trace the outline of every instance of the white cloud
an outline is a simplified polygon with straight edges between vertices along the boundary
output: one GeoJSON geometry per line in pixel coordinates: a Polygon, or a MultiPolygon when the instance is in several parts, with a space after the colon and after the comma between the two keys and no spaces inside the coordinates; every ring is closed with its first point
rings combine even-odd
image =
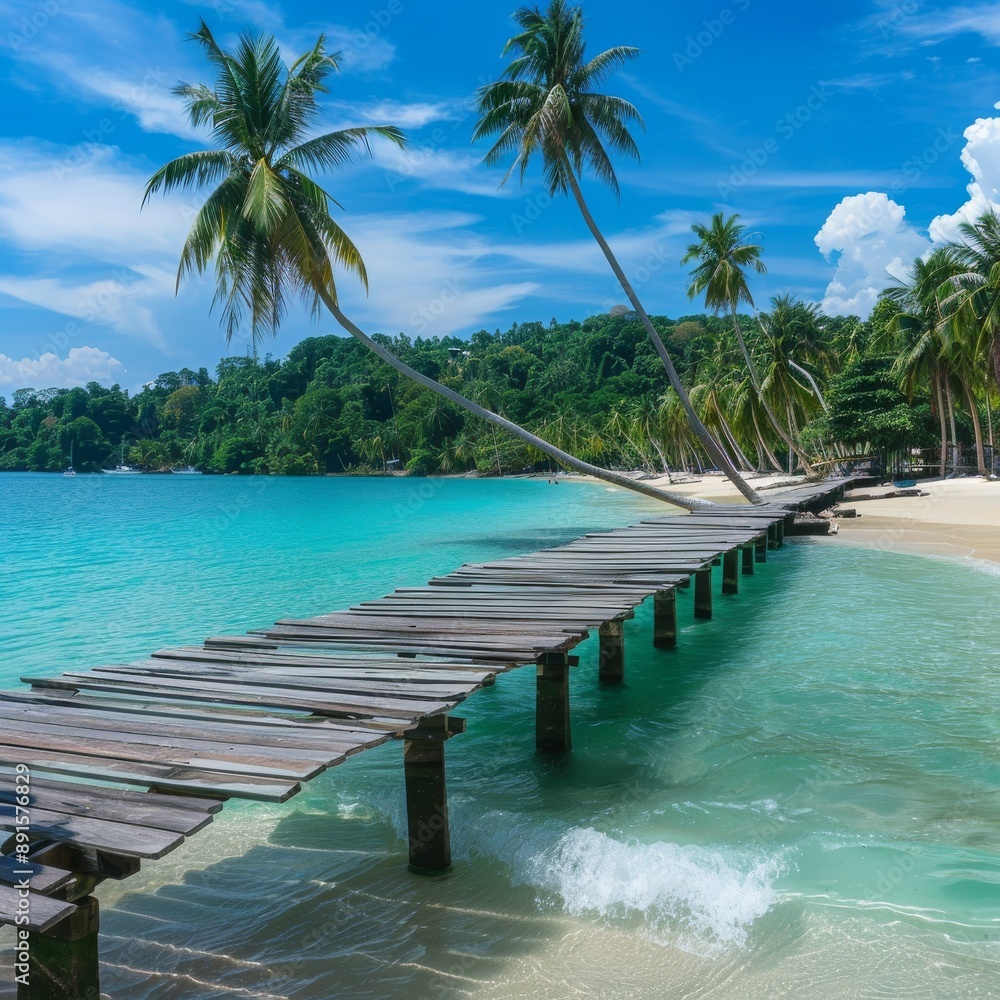
{"type": "MultiPolygon", "coordinates": [[[[190,126],[183,101],[169,93],[176,81],[157,67],[148,69],[142,78],[130,80],[93,67],[78,67],[68,75],[84,89],[89,89],[95,96],[110,100],[112,107],[122,118],[126,112],[132,114],[144,131],[176,135],[183,138],[204,139],[204,132],[190,126]]],[[[111,117],[98,122],[98,132],[103,122],[115,122],[111,117]]]]}
{"type": "Polygon", "coordinates": [[[51,352],[43,354],[37,359],[24,358],[18,361],[0,352],[0,385],[14,389],[28,387],[39,388],[69,388],[86,385],[89,381],[112,382],[119,380],[125,371],[123,364],[107,352],[93,347],[83,346],[70,349],[66,357],[62,358],[51,352]]]}
{"type": "Polygon", "coordinates": [[[967,33],[979,34],[988,44],[1000,46],[1000,8],[994,2],[973,5],[939,8],[924,14],[915,14],[900,20],[898,27],[901,33],[933,42],[942,38],[967,33]]]}
{"type": "Polygon", "coordinates": [[[331,101],[325,102],[325,110],[347,119],[343,125],[333,126],[338,128],[361,124],[394,125],[406,129],[419,129],[435,122],[455,122],[464,118],[467,110],[467,103],[462,101],[416,102],[401,102],[389,99],[380,99],[362,103],[331,101]]]}
{"type": "Polygon", "coordinates": [[[165,345],[152,311],[145,302],[167,290],[122,271],[118,276],[90,282],[73,282],[61,279],[14,277],[0,274],[0,292],[20,301],[92,324],[111,326],[119,332],[145,341],[162,349],[165,345]]]}
{"type": "Polygon", "coordinates": [[[145,175],[124,162],[117,148],[105,146],[66,148],[31,142],[0,143],[0,234],[8,246],[37,257],[36,272],[29,275],[0,274],[0,292],[24,302],[87,322],[112,326],[118,332],[162,347],[163,341],[154,316],[154,302],[174,297],[174,265],[197,204],[185,198],[155,199],[140,212],[145,175]]]}
{"type": "MultiPolygon", "coordinates": [[[[95,132],[103,121],[112,125],[130,114],[145,131],[172,134],[187,140],[201,134],[189,124],[182,102],[170,92],[179,79],[198,82],[211,77],[211,70],[198,49],[185,43],[186,31],[197,28],[197,15],[193,12],[179,24],[153,8],[133,7],[114,0],[90,0],[86,5],[55,3],[56,13],[47,17],[43,29],[27,38],[19,37],[9,48],[23,67],[41,71],[46,86],[57,86],[96,105],[101,110],[84,132],[95,132]]],[[[326,36],[328,49],[341,54],[341,71],[367,73],[383,69],[395,59],[395,47],[384,36],[395,16],[390,12],[395,0],[382,10],[371,10],[367,18],[354,25],[314,22],[303,28],[287,25],[279,8],[254,0],[220,0],[207,18],[221,44],[228,47],[236,41],[236,31],[248,27],[273,34],[288,65],[313,46],[321,33],[326,36]]],[[[6,0],[0,0],[0,19],[15,26],[27,18],[6,0]]],[[[34,85],[30,72],[16,76],[25,87],[34,85]]],[[[424,105],[423,114],[431,113],[433,105],[424,105]]]]}
{"type": "Polygon", "coordinates": [[[505,173],[485,167],[479,154],[462,152],[431,144],[411,144],[405,151],[386,141],[373,145],[373,157],[377,165],[383,169],[390,193],[409,180],[418,181],[427,187],[489,197],[513,197],[521,193],[514,177],[506,186],[500,186],[505,173]]]}
{"type": "MultiPolygon", "coordinates": [[[[347,310],[355,313],[370,330],[441,336],[497,325],[499,315],[543,290],[547,298],[563,300],[582,313],[605,309],[622,300],[622,294],[600,250],[580,221],[580,238],[560,241],[541,241],[537,236],[546,229],[544,218],[551,201],[528,197],[522,204],[513,206],[510,239],[488,238],[477,232],[478,216],[456,212],[427,212],[389,218],[382,216],[352,217],[351,231],[368,264],[372,297],[365,299],[353,281],[342,278],[341,297],[347,310]],[[516,232],[515,216],[524,221],[521,233],[516,232]],[[524,205],[536,208],[529,219],[524,205]]],[[[660,214],[648,228],[606,234],[626,273],[651,304],[668,292],[676,293],[680,277],[676,264],[691,236],[690,226],[700,215],[680,210],[660,214]]]]}
{"type": "Polygon", "coordinates": [[[967,187],[969,198],[955,213],[938,215],[930,224],[929,233],[936,244],[960,239],[960,223],[973,222],[989,208],[996,207],[1000,188],[1000,118],[980,118],[963,132],[966,142],[961,154],[961,161],[973,178],[967,187]]]}
{"type": "Polygon", "coordinates": [[[150,253],[176,255],[198,205],[197,199],[182,195],[154,199],[140,211],[146,175],[130,165],[115,146],[84,144],[70,148],[29,141],[13,142],[0,140],[0,231],[5,241],[23,250],[53,250],[129,266],[150,253]]]}
{"type": "Polygon", "coordinates": [[[815,239],[816,246],[828,259],[839,252],[836,271],[826,290],[821,308],[829,315],[867,314],[875,304],[879,292],[904,276],[915,258],[928,252],[931,242],[905,220],[905,209],[883,193],[870,191],[842,199],[830,214],[815,239]]]}
{"type": "Polygon", "coordinates": [[[509,309],[537,291],[540,285],[521,263],[494,254],[488,243],[471,229],[479,217],[459,212],[425,212],[395,217],[376,215],[351,217],[351,233],[368,264],[371,298],[366,298],[353,278],[340,276],[340,295],[347,311],[360,319],[369,330],[413,335],[440,336],[469,331],[495,321],[497,314],[509,309]]]}

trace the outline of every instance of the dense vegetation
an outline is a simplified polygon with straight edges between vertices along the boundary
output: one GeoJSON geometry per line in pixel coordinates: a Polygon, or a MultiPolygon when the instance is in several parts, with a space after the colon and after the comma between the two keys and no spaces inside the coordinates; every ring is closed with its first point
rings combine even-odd
{"type": "MultiPolygon", "coordinates": [[[[205,368],[163,374],[132,396],[120,388],[18,389],[9,406],[0,399],[0,468],[55,472],[68,465],[71,441],[77,470],[117,465],[124,441],[126,460],[153,471],[187,463],[217,473],[313,474],[384,471],[393,461],[416,473],[517,471],[540,464],[542,457],[514,438],[469,415],[395,372],[352,338],[319,335],[297,344],[283,361],[230,356],[221,361],[212,377],[205,368]]],[[[380,339],[415,368],[494,408],[573,452],[613,467],[663,469],[697,468],[704,460],[643,328],[632,314],[621,308],[579,323],[517,324],[505,333],[478,332],[469,339],[380,339]]],[[[926,389],[907,399],[878,347],[897,308],[888,301],[864,324],[855,318],[825,319],[813,308],[781,298],[759,324],[744,316],[742,322],[774,409],[788,416],[813,453],[833,452],[836,441],[887,448],[936,443],[930,393],[926,389]],[[810,370],[833,412],[827,417],[808,382],[787,365],[790,358],[810,370]]],[[[761,468],[781,466],[788,460],[781,440],[761,421],[730,322],[710,315],[655,320],[706,423],[743,452],[749,463],[761,468]]]]}

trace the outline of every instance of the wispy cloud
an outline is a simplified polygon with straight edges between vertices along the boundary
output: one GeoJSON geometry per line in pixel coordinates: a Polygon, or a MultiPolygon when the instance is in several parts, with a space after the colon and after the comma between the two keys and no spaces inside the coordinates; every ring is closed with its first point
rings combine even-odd
{"type": "MultiPolygon", "coordinates": [[[[189,125],[182,102],[170,92],[178,80],[200,80],[207,74],[195,48],[186,43],[188,31],[198,26],[193,13],[190,25],[181,25],[154,11],[132,7],[117,0],[91,0],[83,7],[62,3],[41,29],[23,37],[14,34],[9,49],[22,67],[39,71],[47,86],[54,86],[78,99],[82,97],[101,110],[93,126],[132,116],[143,130],[191,139],[200,134],[189,125]]],[[[236,38],[235,26],[273,32],[288,63],[312,47],[322,32],[331,51],[341,51],[341,71],[367,73],[383,69],[395,59],[395,48],[383,36],[388,27],[384,17],[354,26],[319,22],[297,28],[286,24],[278,9],[262,3],[239,0],[221,0],[214,6],[220,22],[214,25],[225,45],[236,38]]],[[[397,106],[396,111],[415,120],[448,113],[444,105],[424,104],[397,106]]],[[[0,0],[0,18],[17,25],[16,5],[0,0]]],[[[24,87],[37,85],[29,74],[18,80],[24,87]]]]}
{"type": "Polygon", "coordinates": [[[895,85],[912,81],[916,75],[911,71],[905,70],[898,73],[860,73],[847,77],[824,81],[826,86],[849,91],[859,90],[876,91],[895,85]]]}
{"type": "Polygon", "coordinates": [[[375,99],[367,102],[327,101],[325,107],[327,115],[332,114],[344,119],[346,124],[390,124],[409,129],[419,129],[436,122],[458,122],[466,117],[470,107],[469,102],[460,100],[429,102],[405,102],[388,99],[375,99]]]}
{"type": "Polygon", "coordinates": [[[185,199],[153,202],[140,214],[144,175],[124,162],[115,147],[97,146],[84,151],[23,140],[17,143],[0,143],[0,231],[7,246],[20,252],[36,267],[33,274],[0,274],[0,292],[21,301],[89,323],[108,325],[122,334],[162,347],[163,341],[153,308],[156,301],[173,296],[172,266],[195,211],[195,204],[185,199]]]}
{"type": "Polygon", "coordinates": [[[630,73],[619,73],[619,78],[646,101],[685,124],[692,137],[706,148],[730,157],[741,155],[741,151],[723,138],[728,133],[720,124],[697,109],[682,104],[664,96],[657,90],[645,84],[630,73]]]}
{"type": "Polygon", "coordinates": [[[899,26],[900,33],[918,39],[934,41],[962,34],[977,34],[991,45],[1000,46],[1000,7],[995,3],[984,3],[967,6],[944,7],[914,14],[901,22],[899,26]]]}
{"type": "Polygon", "coordinates": [[[402,150],[388,143],[380,143],[372,148],[375,163],[382,169],[387,188],[391,192],[412,181],[429,188],[494,198],[509,198],[518,196],[520,192],[516,183],[500,186],[504,176],[503,172],[484,167],[481,154],[461,151],[431,142],[423,144],[417,142],[402,150]]]}

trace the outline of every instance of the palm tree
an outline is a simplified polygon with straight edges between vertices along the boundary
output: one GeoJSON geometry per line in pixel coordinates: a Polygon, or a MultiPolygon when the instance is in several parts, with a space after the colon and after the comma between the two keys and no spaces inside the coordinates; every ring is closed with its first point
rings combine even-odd
{"type": "Polygon", "coordinates": [[[711,458],[751,502],[764,502],[742,477],[692,407],[668,351],[585,202],[578,178],[586,165],[618,195],[619,187],[608,149],[638,159],[638,150],[628,128],[632,124],[642,125],[641,115],[629,101],[594,90],[617,68],[637,57],[638,49],[618,45],[586,60],[583,10],[563,0],[551,0],[544,14],[539,8],[520,7],[513,16],[522,31],[508,40],[501,54],[514,56],[499,80],[480,89],[478,97],[481,117],[474,130],[474,140],[497,137],[483,160],[492,166],[515,156],[502,184],[518,166],[522,183],[532,157],[539,156],[549,195],[572,193],[587,226],[600,247],[656,349],[693,428],[711,458]]]}
{"type": "Polygon", "coordinates": [[[781,408],[785,411],[789,436],[796,437],[798,433],[797,418],[806,419],[814,414],[815,403],[822,405],[822,396],[816,382],[809,371],[793,360],[795,356],[814,363],[821,360],[826,352],[820,347],[819,328],[820,320],[818,306],[799,302],[789,295],[771,297],[771,313],[759,315],[759,324],[762,331],[761,346],[764,365],[761,386],[764,394],[773,410],[781,408]],[[806,378],[806,384],[802,383],[795,373],[806,378]]]}
{"type": "Polygon", "coordinates": [[[962,269],[950,280],[956,292],[945,300],[949,313],[947,324],[948,342],[952,363],[966,396],[973,422],[976,441],[977,461],[981,475],[988,475],[983,452],[983,439],[975,388],[981,388],[987,396],[1000,382],[1000,217],[994,209],[989,209],[973,223],[961,223],[962,242],[952,248],[962,269]]]}
{"type": "Polygon", "coordinates": [[[691,228],[698,241],[689,245],[681,265],[697,261],[687,295],[692,299],[704,294],[707,307],[717,313],[728,311],[732,319],[737,340],[758,399],[773,427],[788,448],[794,452],[808,474],[812,471],[808,458],[795,442],[792,436],[777,419],[765,396],[753,357],[746,344],[738,317],[740,304],[754,305],[747,278],[747,270],[766,275],[766,267],[761,258],[762,246],[749,241],[757,234],[744,235],[745,227],[740,223],[738,213],[727,218],[720,212],[713,215],[708,226],[697,222],[691,228]]]}
{"type": "Polygon", "coordinates": [[[888,333],[896,338],[893,346],[899,354],[895,369],[904,391],[912,398],[918,386],[930,381],[940,423],[940,470],[943,477],[948,465],[948,416],[952,430],[951,438],[956,456],[958,443],[956,439],[951,389],[952,374],[942,334],[948,322],[948,310],[956,305],[954,279],[964,271],[955,248],[946,246],[934,250],[926,259],[916,258],[904,282],[886,290],[885,295],[901,309],[889,322],[888,333]]]}
{"type": "Polygon", "coordinates": [[[326,92],[325,79],[338,68],[338,55],[327,53],[323,37],[288,69],[272,36],[243,36],[233,54],[222,50],[203,21],[194,35],[217,73],[216,86],[180,84],[174,91],[185,100],[192,125],[208,125],[219,147],[187,154],[163,166],[147,183],[143,204],[156,192],[216,185],[197,215],[182,250],[178,278],[208,270],[215,263],[216,303],[220,303],[227,340],[248,321],[254,344],[266,334],[276,334],[291,295],[307,300],[316,315],[323,305],[343,328],[397,371],[470,412],[506,430],[570,468],[690,510],[709,504],[634,482],[626,476],[585,463],[413,369],[367,335],[340,310],[335,280],[335,265],[355,274],[367,288],[366,270],[359,250],[330,214],[331,197],[306,171],[343,167],[357,151],[369,151],[372,137],[404,146],[404,135],[392,126],[349,128],[309,138],[310,130],[318,116],[317,93],[326,92]]]}

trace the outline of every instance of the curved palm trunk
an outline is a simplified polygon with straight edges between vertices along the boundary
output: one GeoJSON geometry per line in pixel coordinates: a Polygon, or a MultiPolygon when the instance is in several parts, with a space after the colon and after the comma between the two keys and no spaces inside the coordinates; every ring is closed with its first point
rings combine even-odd
{"type": "Polygon", "coordinates": [[[813,375],[805,369],[789,358],[788,363],[791,367],[806,377],[812,388],[814,394],[820,403],[822,408],[825,413],[829,413],[829,408],[823,396],[813,375]]]}
{"type": "Polygon", "coordinates": [[[740,446],[730,426],[720,410],[716,415],[723,434],[737,460],[742,463],[742,468],[755,472],[758,471],[740,446]]]}
{"type": "Polygon", "coordinates": [[[732,318],[738,343],[748,369],[755,392],[769,420],[780,437],[802,465],[807,477],[816,477],[816,473],[805,454],[797,445],[787,430],[781,425],[764,395],[755,364],[745,342],[738,319],[735,306],[732,311],[732,318]]]}
{"type": "Polygon", "coordinates": [[[973,423],[978,471],[981,476],[986,477],[991,473],[986,469],[981,422],[976,401],[969,382],[965,377],[961,375],[960,379],[968,404],[973,423]]]}
{"type": "Polygon", "coordinates": [[[723,419],[723,426],[725,431],[728,435],[736,454],[737,458],[742,464],[742,468],[758,475],[759,470],[741,446],[732,429],[728,422],[723,419]]]}
{"type": "Polygon", "coordinates": [[[508,420],[477,404],[410,367],[369,337],[342,312],[336,302],[325,289],[318,289],[320,298],[340,325],[395,370],[471,413],[507,431],[567,467],[637,493],[689,510],[703,509],[717,506],[710,501],[681,495],[652,487],[642,482],[637,482],[620,473],[598,467],[582,461],[508,420]]]}
{"type": "Polygon", "coordinates": [[[946,473],[948,453],[947,445],[948,441],[947,419],[943,394],[941,373],[936,365],[933,371],[933,380],[939,414],[940,436],[941,440],[940,449],[940,474],[943,479],[946,473]]]}
{"type": "Polygon", "coordinates": [[[958,454],[959,449],[958,446],[957,431],[955,419],[954,404],[950,380],[950,375],[945,368],[944,380],[945,393],[949,418],[951,435],[951,452],[952,456],[951,469],[951,475],[957,474],[958,454]]]}
{"type": "Polygon", "coordinates": [[[762,448],[768,462],[771,464],[772,470],[782,471],[782,467],[776,456],[768,445],[762,433],[758,420],[756,411],[751,404],[750,410],[757,436],[759,448],[762,448]]]}
{"type": "Polygon", "coordinates": [[[572,168],[567,162],[566,176],[585,222],[604,254],[630,302],[638,315],[664,366],[671,385],[677,394],[694,432],[711,458],[741,492],[746,499],[755,504],[767,503],[745,481],[709,430],[705,426],[695,412],[663,342],[648,316],[613,252],[590,213],[572,168]]]}

